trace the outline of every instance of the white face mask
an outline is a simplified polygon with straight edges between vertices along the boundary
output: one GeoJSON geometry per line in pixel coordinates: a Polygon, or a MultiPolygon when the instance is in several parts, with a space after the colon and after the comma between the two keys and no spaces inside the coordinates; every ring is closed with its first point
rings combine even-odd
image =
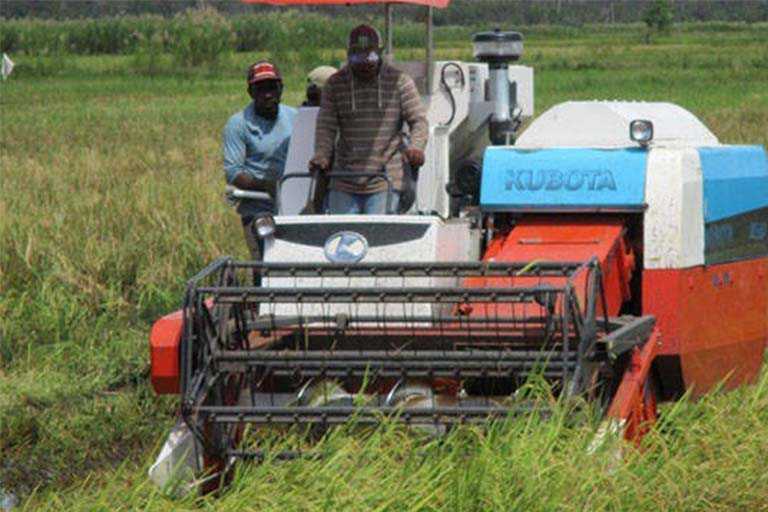
{"type": "Polygon", "coordinates": [[[349,55],[349,61],[352,65],[365,63],[368,64],[378,64],[380,60],[379,54],[375,51],[370,51],[367,55],[362,53],[353,53],[349,55]]]}
{"type": "Polygon", "coordinates": [[[379,62],[380,58],[377,52],[373,51],[372,50],[367,57],[367,62],[368,62],[372,64],[376,64],[379,62]]]}

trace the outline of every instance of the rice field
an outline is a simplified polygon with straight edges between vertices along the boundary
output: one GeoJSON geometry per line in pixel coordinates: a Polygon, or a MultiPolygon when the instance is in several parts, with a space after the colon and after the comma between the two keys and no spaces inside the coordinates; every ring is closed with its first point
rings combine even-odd
{"type": "MultiPolygon", "coordinates": [[[[612,445],[593,455],[586,453],[596,425],[587,412],[575,419],[563,405],[547,421],[537,417],[515,419],[487,430],[465,428],[434,441],[387,425],[374,432],[336,431],[320,443],[323,459],[241,466],[232,487],[218,498],[169,501],[146,480],[146,470],[175,418],[176,402],[155,396],[149,387],[148,334],[153,319],[179,306],[185,280],[217,255],[247,256],[238,219],[222,198],[223,173],[220,166],[220,132],[228,116],[247,103],[242,70],[265,52],[226,53],[213,68],[177,69],[171,55],[161,51],[155,73],[146,73],[136,55],[19,55],[17,72],[0,87],[0,487],[19,495],[21,510],[165,510],[172,509],[259,510],[768,510],[768,370],[755,386],[667,406],[661,423],[640,453],[627,448],[619,461],[612,445]]],[[[632,99],[676,102],[699,116],[723,142],[768,144],[768,25],[685,26],[643,45],[641,26],[588,27],[561,31],[531,27],[523,63],[535,67],[536,112],[568,99],[632,99]]],[[[344,53],[330,48],[283,49],[274,55],[286,73],[286,104],[301,103],[305,74],[313,65],[338,63],[344,53]]],[[[470,59],[470,46],[461,28],[438,32],[438,58],[470,59]]],[[[405,48],[397,55],[403,59],[420,56],[418,49],[405,48]]]]}

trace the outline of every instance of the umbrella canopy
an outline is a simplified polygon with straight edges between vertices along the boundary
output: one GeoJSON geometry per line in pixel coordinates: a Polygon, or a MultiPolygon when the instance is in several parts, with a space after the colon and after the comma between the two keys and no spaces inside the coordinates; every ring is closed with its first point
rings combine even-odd
{"type": "Polygon", "coordinates": [[[281,5],[338,5],[361,4],[380,4],[395,3],[419,5],[443,8],[448,6],[450,0],[241,0],[245,3],[254,4],[258,3],[262,4],[281,5]]]}
{"type": "MultiPolygon", "coordinates": [[[[383,4],[387,7],[386,22],[386,44],[385,51],[388,56],[393,57],[392,40],[393,40],[391,6],[395,4],[402,4],[419,5],[429,7],[427,19],[426,42],[426,67],[431,70],[434,61],[433,54],[434,49],[433,38],[433,20],[431,8],[446,8],[451,0],[240,0],[247,4],[263,4],[288,6],[303,5],[352,5],[383,4]]],[[[432,75],[429,71],[426,76],[426,91],[432,91],[432,75]]]]}

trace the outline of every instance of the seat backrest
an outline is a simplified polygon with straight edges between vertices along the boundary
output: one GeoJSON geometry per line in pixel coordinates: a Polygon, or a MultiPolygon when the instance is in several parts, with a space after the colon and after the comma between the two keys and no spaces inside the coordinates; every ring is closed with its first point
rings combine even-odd
{"type": "MultiPolygon", "coordinates": [[[[314,153],[315,131],[319,107],[300,107],[294,121],[293,129],[288,151],[284,175],[308,172],[308,164],[314,153]]],[[[286,180],[281,188],[279,201],[280,205],[280,215],[298,215],[307,203],[313,183],[310,178],[294,178],[286,180]]]]}

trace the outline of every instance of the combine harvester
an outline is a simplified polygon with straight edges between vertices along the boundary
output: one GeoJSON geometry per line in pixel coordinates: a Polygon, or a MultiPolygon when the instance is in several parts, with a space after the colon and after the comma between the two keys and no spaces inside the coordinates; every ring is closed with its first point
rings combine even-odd
{"type": "MultiPolygon", "coordinates": [[[[388,418],[437,433],[458,424],[483,422],[529,411],[532,406],[516,392],[532,373],[544,377],[558,396],[593,400],[626,439],[637,441],[657,418],[657,401],[674,399],[689,391],[695,398],[723,382],[726,389],[752,382],[759,373],[768,336],[768,165],[763,147],[723,145],[692,113],[670,103],[588,101],[560,103],[537,118],[517,137],[519,124],[533,115],[533,70],[512,63],[522,54],[522,36],[513,32],[486,32],[474,36],[475,63],[432,60],[431,12],[449,1],[408,1],[428,6],[427,61],[398,63],[392,54],[391,5],[387,4],[387,54],[415,78],[428,111],[430,140],[413,203],[402,214],[385,216],[299,215],[306,194],[312,195],[312,178],[302,172],[312,153],[315,109],[301,109],[289,152],[288,170],[301,172],[284,176],[277,216],[261,219],[266,246],[264,263],[218,259],[190,280],[182,310],[158,320],[151,332],[152,384],[159,394],[179,394],[182,419],[150,472],[155,481],[165,482],[176,464],[217,476],[239,457],[263,457],[262,451],[244,451],[240,445],[244,425],[298,424],[328,426],[349,421],[372,425],[388,418]]],[[[378,3],[339,1],[291,2],[286,0],[267,3],[378,3]]],[[[249,192],[233,191],[233,197],[248,197],[249,192]]]]}

